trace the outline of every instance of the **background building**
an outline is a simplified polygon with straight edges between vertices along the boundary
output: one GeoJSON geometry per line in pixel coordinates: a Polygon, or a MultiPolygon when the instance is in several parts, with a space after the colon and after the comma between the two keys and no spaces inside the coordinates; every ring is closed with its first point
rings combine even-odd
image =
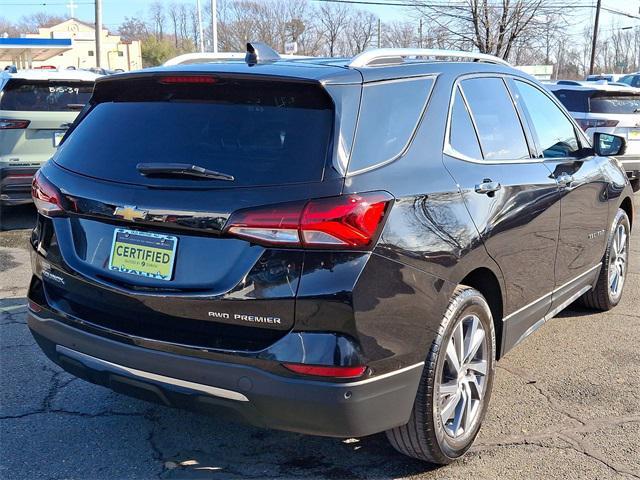
{"type": "MultiPolygon", "coordinates": [[[[29,39],[72,39],[71,48],[65,51],[45,60],[33,60],[32,65],[35,68],[47,65],[63,69],[68,67],[87,68],[96,67],[96,53],[95,30],[93,24],[86,23],[73,18],[47,28],[39,28],[38,34],[27,34],[22,37],[29,39]]],[[[102,29],[101,36],[101,67],[110,70],[121,69],[127,71],[142,68],[141,46],[140,41],[135,40],[130,42],[122,41],[120,36],[110,34],[107,29],[102,29]]],[[[5,59],[0,61],[0,69],[12,62],[5,59]]]]}

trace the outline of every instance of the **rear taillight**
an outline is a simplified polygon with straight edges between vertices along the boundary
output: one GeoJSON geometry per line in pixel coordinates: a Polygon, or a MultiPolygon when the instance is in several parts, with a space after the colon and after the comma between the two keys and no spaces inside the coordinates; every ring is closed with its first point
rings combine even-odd
{"type": "Polygon", "coordinates": [[[38,211],[41,214],[49,217],[58,216],[64,213],[64,210],[62,206],[62,196],[60,191],[39,171],[37,171],[33,178],[32,187],[32,197],[38,211]]]}
{"type": "Polygon", "coordinates": [[[599,119],[577,119],[577,122],[581,128],[585,131],[589,128],[608,127],[614,127],[618,125],[619,121],[615,120],[599,119]]]}
{"type": "Polygon", "coordinates": [[[4,118],[0,118],[0,129],[4,130],[11,129],[23,129],[27,128],[30,123],[30,120],[14,119],[4,118]]]}
{"type": "Polygon", "coordinates": [[[349,366],[345,367],[325,366],[316,365],[294,364],[283,364],[284,367],[291,371],[299,374],[325,377],[340,378],[356,378],[363,375],[367,368],[366,366],[349,366]]]}
{"type": "Polygon", "coordinates": [[[231,235],[251,240],[257,243],[316,248],[369,248],[377,238],[384,222],[385,215],[394,197],[386,192],[368,192],[370,193],[355,194],[311,200],[303,203],[291,203],[238,211],[230,217],[225,227],[225,232],[231,235]]]}

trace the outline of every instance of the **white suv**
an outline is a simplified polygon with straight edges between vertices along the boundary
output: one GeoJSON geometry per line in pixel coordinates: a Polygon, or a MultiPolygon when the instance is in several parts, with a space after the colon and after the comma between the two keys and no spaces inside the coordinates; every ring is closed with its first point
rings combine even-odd
{"type": "Polygon", "coordinates": [[[90,72],[77,70],[43,70],[0,71],[0,205],[13,205],[31,202],[31,179],[36,170],[53,155],[58,144],[68,127],[74,120],[92,94],[95,79],[101,76],[90,72]]]}
{"type": "Polygon", "coordinates": [[[592,85],[566,85],[562,84],[546,85],[564,105],[592,140],[595,132],[613,134],[623,137],[627,140],[627,146],[625,154],[617,157],[624,167],[636,192],[640,187],[640,88],[595,83],[592,85]]]}

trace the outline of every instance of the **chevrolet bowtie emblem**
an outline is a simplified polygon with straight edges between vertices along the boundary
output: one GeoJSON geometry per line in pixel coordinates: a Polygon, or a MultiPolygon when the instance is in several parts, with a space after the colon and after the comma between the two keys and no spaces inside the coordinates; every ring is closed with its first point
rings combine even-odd
{"type": "Polygon", "coordinates": [[[134,206],[124,206],[122,207],[116,207],[114,211],[113,215],[130,221],[137,220],[145,220],[148,214],[148,211],[139,209],[134,206]]]}

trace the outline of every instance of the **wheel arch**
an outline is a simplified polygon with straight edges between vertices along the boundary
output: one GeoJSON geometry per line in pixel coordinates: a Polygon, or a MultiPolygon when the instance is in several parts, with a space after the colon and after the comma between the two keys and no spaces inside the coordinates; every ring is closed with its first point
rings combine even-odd
{"type": "Polygon", "coordinates": [[[633,219],[634,209],[632,199],[628,196],[623,199],[623,200],[620,205],[620,208],[625,211],[629,219],[630,227],[633,228],[634,218],[633,219]]]}
{"type": "Polygon", "coordinates": [[[492,314],[496,339],[496,356],[498,360],[502,355],[503,318],[504,306],[504,296],[502,287],[497,275],[490,268],[484,267],[479,267],[468,273],[459,283],[476,289],[484,296],[488,303],[492,314]]]}

